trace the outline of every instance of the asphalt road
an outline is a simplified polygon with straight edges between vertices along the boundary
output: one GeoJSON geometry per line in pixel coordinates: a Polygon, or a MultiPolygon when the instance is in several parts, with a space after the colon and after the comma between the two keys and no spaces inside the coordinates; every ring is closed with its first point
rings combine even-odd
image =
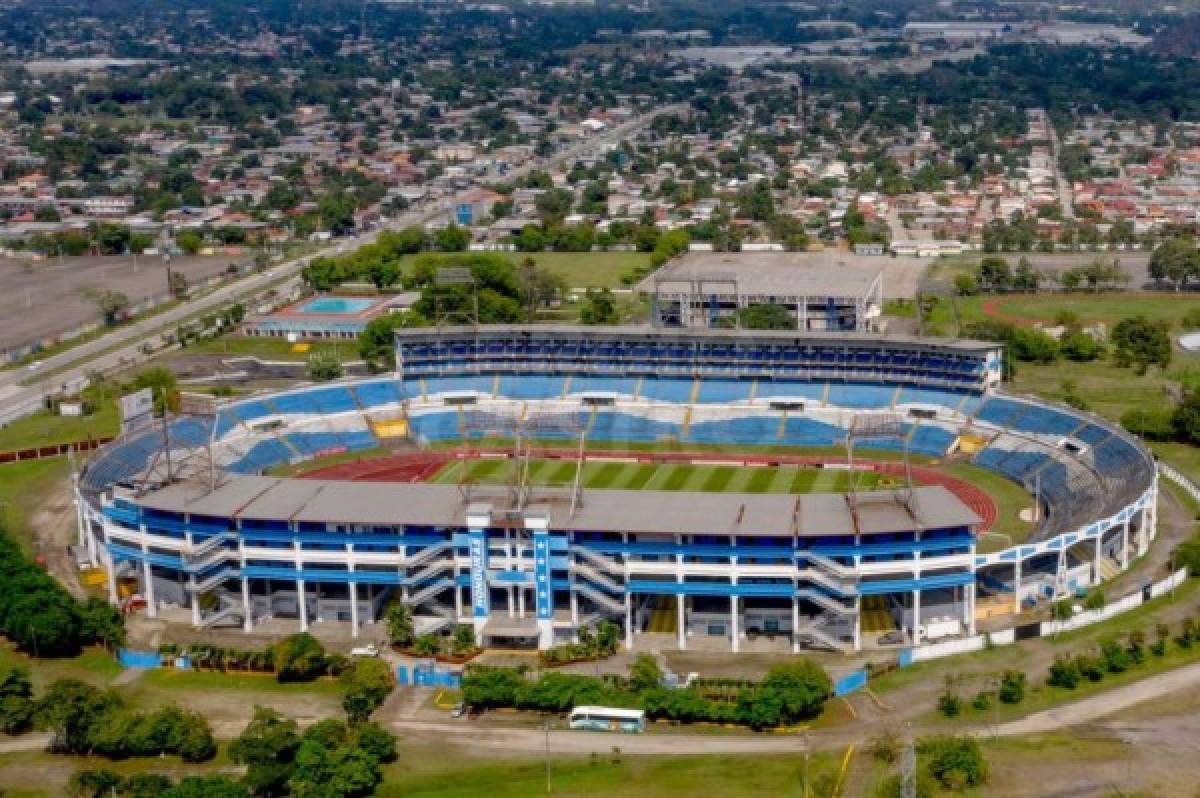
{"type": "MultiPolygon", "coordinates": [[[[179,322],[201,313],[217,310],[237,300],[263,293],[275,283],[284,281],[280,289],[285,292],[299,280],[298,274],[313,256],[305,256],[223,286],[206,295],[139,322],[115,330],[103,336],[45,359],[36,370],[20,369],[0,371],[0,423],[21,416],[20,410],[38,405],[44,397],[62,391],[89,373],[110,371],[135,365],[148,359],[140,350],[142,344],[174,329],[179,322]]],[[[657,116],[682,110],[685,106],[677,104],[662,107],[616,127],[606,133],[586,140],[548,159],[536,158],[510,171],[505,177],[509,180],[519,178],[531,171],[571,161],[602,150],[650,123],[657,116]]],[[[455,198],[435,197],[423,205],[392,220],[384,229],[396,229],[424,223],[444,212],[455,198]]],[[[344,254],[374,241],[380,231],[371,232],[340,240],[319,254],[327,256],[344,254]]]]}

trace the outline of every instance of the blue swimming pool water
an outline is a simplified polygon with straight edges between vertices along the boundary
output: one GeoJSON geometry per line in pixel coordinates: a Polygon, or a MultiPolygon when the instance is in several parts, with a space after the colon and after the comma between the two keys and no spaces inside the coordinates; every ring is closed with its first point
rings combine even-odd
{"type": "Polygon", "coordinates": [[[310,301],[298,308],[301,312],[319,314],[339,314],[350,315],[360,313],[373,305],[375,300],[337,297],[321,297],[310,301]]]}

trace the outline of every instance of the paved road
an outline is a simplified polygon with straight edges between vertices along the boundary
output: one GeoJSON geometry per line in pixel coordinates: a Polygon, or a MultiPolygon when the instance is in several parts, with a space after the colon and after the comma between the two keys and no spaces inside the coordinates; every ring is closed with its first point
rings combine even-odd
{"type": "Polygon", "coordinates": [[[26,752],[45,751],[53,740],[53,735],[49,733],[32,733],[0,741],[0,754],[26,752]]]}
{"type": "MultiPolygon", "coordinates": [[[[265,292],[273,283],[282,280],[281,290],[285,292],[299,280],[298,274],[313,256],[305,256],[223,286],[206,295],[139,322],[113,331],[99,338],[45,359],[36,372],[25,369],[0,371],[0,424],[10,412],[37,405],[44,397],[58,392],[89,373],[107,371],[136,364],[148,358],[139,351],[141,344],[174,329],[181,321],[201,313],[217,310],[239,299],[265,292]]],[[[682,111],[686,106],[677,104],[662,107],[622,124],[603,134],[586,140],[547,159],[536,158],[510,171],[505,179],[517,179],[531,171],[569,162],[605,150],[661,115],[682,111]]],[[[395,229],[422,224],[443,213],[455,198],[435,197],[428,202],[392,220],[387,227],[395,229]]],[[[319,254],[337,255],[352,251],[375,240],[378,230],[342,240],[319,254]]]]}

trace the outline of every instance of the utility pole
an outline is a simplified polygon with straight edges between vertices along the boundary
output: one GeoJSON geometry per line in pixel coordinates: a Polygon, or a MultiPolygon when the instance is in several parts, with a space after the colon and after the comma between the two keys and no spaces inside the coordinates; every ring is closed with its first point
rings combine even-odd
{"type": "Polygon", "coordinates": [[[544,722],[545,756],[545,785],[546,795],[551,795],[550,755],[549,719],[547,717],[544,722]]]}
{"type": "Polygon", "coordinates": [[[916,798],[917,794],[916,785],[916,757],[914,744],[910,722],[906,726],[904,746],[901,762],[901,798],[916,798]]]}

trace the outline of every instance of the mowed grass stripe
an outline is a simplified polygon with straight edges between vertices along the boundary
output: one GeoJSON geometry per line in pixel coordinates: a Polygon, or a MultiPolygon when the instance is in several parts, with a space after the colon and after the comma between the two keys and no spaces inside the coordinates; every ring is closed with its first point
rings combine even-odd
{"type": "Polygon", "coordinates": [[[793,493],[804,493],[811,492],[818,473],[816,469],[796,469],[788,488],[788,492],[793,493]]]}
{"type": "Polygon", "coordinates": [[[711,471],[705,479],[701,489],[706,492],[724,492],[728,490],[731,482],[737,474],[737,468],[730,466],[721,466],[717,467],[712,467],[711,471]]]}
{"type": "Polygon", "coordinates": [[[660,471],[659,467],[651,464],[641,464],[630,468],[621,474],[622,479],[618,482],[614,482],[615,486],[621,489],[634,490],[642,490],[660,471]]]}
{"type": "Polygon", "coordinates": [[[561,484],[569,482],[573,482],[576,474],[576,463],[572,461],[566,461],[561,463],[555,468],[552,469],[546,478],[552,484],[561,484]]]}
{"type": "Polygon", "coordinates": [[[605,463],[594,469],[591,463],[585,473],[585,482],[590,487],[601,489],[612,487],[625,469],[627,464],[619,463],[605,463]]]}
{"type": "Polygon", "coordinates": [[[779,475],[779,469],[765,468],[752,469],[750,474],[744,487],[745,491],[751,493],[766,493],[770,491],[776,480],[779,475]]]}
{"type": "Polygon", "coordinates": [[[691,466],[673,465],[665,467],[666,474],[662,484],[662,489],[669,491],[680,491],[685,489],[685,487],[695,474],[696,470],[691,466]]]}

